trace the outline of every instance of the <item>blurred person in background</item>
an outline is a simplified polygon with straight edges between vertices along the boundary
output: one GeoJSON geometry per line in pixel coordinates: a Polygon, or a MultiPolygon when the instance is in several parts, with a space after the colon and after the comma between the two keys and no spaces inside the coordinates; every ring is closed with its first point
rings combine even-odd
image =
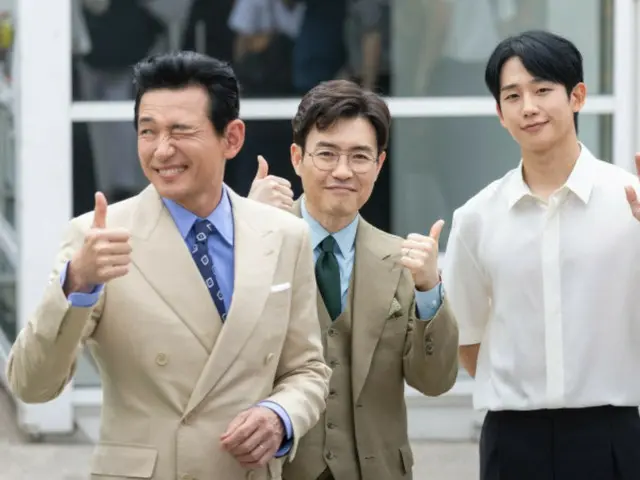
{"type": "Polygon", "coordinates": [[[73,377],[81,346],[87,344],[102,376],[103,398],[100,439],[90,470],[93,478],[151,478],[158,480],[189,478],[234,480],[280,478],[283,458],[294,455],[303,436],[316,423],[325,407],[330,371],[323,360],[309,235],[305,223],[286,213],[240,197],[223,184],[224,166],[242,147],[246,127],[239,118],[239,87],[231,67],[217,60],[189,52],[150,57],[135,66],[135,123],[141,167],[152,184],[137,196],[109,206],[102,192],[96,194],[94,211],[71,220],[45,292],[27,326],[18,335],[8,358],[7,377],[11,391],[23,402],[40,403],[55,399],[73,377]]]}
{"type": "MultiPolygon", "coordinates": [[[[443,281],[460,327],[460,361],[474,379],[474,407],[486,413],[480,440],[481,480],[517,479],[522,480],[630,480],[640,478],[640,383],[636,379],[640,356],[640,311],[636,287],[640,282],[640,208],[637,177],[612,164],[598,160],[577,137],[578,115],[586,100],[582,55],[571,41],[546,31],[529,31],[500,41],[486,64],[485,83],[495,100],[499,120],[521,149],[521,164],[482,190],[454,213],[452,232],[447,245],[443,281]]],[[[640,155],[635,160],[640,169],[640,155]]]]}
{"type": "MultiPolygon", "coordinates": [[[[294,94],[292,79],[292,57],[294,42],[299,32],[306,5],[288,0],[236,0],[229,18],[229,25],[235,36],[233,65],[238,77],[243,97],[259,97],[263,98],[286,97],[294,94]]],[[[275,159],[271,166],[274,173],[281,176],[291,176],[293,172],[289,161],[279,154],[291,144],[291,131],[290,122],[283,120],[247,122],[247,135],[244,147],[230,167],[227,178],[241,195],[247,195],[255,172],[255,159],[259,153],[275,159]]]]}
{"type": "Polygon", "coordinates": [[[405,239],[381,231],[365,221],[358,213],[368,199],[385,160],[391,117],[387,106],[381,97],[345,79],[321,83],[303,96],[293,123],[293,143],[290,150],[293,167],[302,180],[304,195],[294,202],[288,180],[269,175],[267,161],[262,157],[249,198],[289,211],[305,220],[309,227],[316,266],[318,290],[317,304],[326,361],[333,370],[326,412],[319,422],[301,441],[296,458],[284,467],[283,480],[397,480],[410,478],[414,461],[408,438],[405,399],[405,382],[425,395],[436,396],[447,392],[454,384],[458,371],[458,332],[438,273],[438,238],[444,222],[440,219],[431,227],[429,235],[411,234],[405,239]]]}
{"type": "Polygon", "coordinates": [[[366,89],[377,92],[382,95],[389,95],[391,88],[390,65],[390,36],[391,8],[389,0],[349,0],[347,7],[347,15],[345,23],[345,36],[347,52],[347,63],[344,69],[343,76],[357,82],[366,89]]]}

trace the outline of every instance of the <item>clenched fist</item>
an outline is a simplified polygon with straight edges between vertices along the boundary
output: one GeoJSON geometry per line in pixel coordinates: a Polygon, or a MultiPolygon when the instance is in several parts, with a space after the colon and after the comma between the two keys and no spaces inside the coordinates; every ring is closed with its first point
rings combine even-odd
{"type": "Polygon", "coordinates": [[[124,229],[109,229],[106,224],[107,208],[107,202],[105,196],[98,191],[95,196],[94,219],[90,230],[86,233],[83,245],[73,256],[69,265],[64,288],[66,294],[77,292],[90,292],[97,286],[119,277],[126,275],[129,269],[131,248],[129,244],[130,234],[124,229]]]}
{"type": "Polygon", "coordinates": [[[428,236],[413,233],[408,235],[402,246],[402,256],[400,261],[403,266],[410,270],[417,290],[420,291],[427,291],[437,286],[440,281],[440,277],[438,267],[438,248],[439,238],[444,224],[444,220],[439,220],[432,226],[428,236]]]}
{"type": "Polygon", "coordinates": [[[293,204],[293,193],[290,182],[283,178],[268,174],[268,164],[263,156],[258,156],[258,171],[252,183],[248,198],[266,204],[288,211],[290,211],[293,204]]]}

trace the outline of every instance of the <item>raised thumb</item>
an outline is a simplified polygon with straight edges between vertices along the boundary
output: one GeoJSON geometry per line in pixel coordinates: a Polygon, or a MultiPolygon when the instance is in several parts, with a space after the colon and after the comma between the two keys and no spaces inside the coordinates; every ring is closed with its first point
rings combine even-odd
{"type": "Polygon", "coordinates": [[[265,158],[261,155],[258,155],[257,159],[258,161],[258,169],[255,178],[256,180],[265,178],[268,174],[269,167],[267,162],[265,158]]]}
{"type": "Polygon", "coordinates": [[[106,198],[102,192],[96,192],[95,197],[95,202],[93,224],[92,223],[93,228],[99,228],[103,229],[106,228],[107,204],[106,198]]]}

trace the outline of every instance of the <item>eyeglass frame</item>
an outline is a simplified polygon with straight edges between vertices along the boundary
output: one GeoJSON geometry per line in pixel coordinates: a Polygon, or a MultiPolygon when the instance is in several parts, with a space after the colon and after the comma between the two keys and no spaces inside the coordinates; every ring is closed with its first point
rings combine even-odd
{"type": "Polygon", "coordinates": [[[341,157],[346,157],[348,168],[354,173],[361,174],[368,173],[379,160],[379,155],[377,155],[373,158],[369,158],[368,154],[361,151],[344,151],[325,146],[321,146],[312,152],[308,151],[304,151],[304,154],[308,154],[314,166],[319,170],[325,172],[332,172],[339,166],[341,157]],[[327,168],[321,167],[316,163],[316,156],[323,152],[329,152],[337,156],[332,166],[327,168]],[[367,157],[365,165],[365,169],[354,169],[353,156],[356,155],[363,155],[367,157]]]}

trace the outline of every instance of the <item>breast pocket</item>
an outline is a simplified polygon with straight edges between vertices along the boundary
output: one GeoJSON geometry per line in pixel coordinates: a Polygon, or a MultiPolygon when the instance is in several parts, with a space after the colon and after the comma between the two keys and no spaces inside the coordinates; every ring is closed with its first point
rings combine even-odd
{"type": "Polygon", "coordinates": [[[153,447],[119,444],[110,444],[100,443],[95,449],[91,464],[91,480],[139,479],[151,479],[154,473],[157,461],[158,454],[157,450],[153,447]]]}

